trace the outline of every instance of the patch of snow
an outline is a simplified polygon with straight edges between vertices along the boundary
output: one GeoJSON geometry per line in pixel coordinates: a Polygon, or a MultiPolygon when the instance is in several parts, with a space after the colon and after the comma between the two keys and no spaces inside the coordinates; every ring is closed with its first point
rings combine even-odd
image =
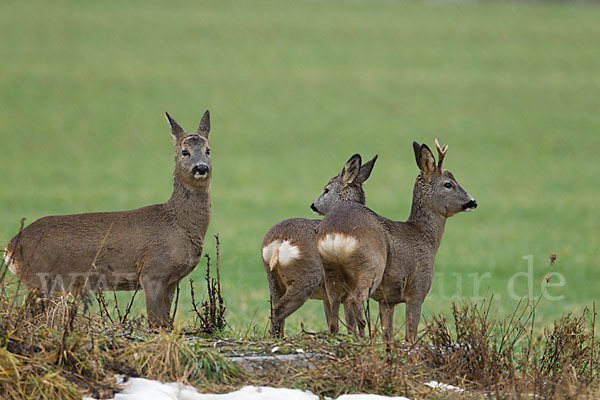
{"type": "MultiPolygon", "coordinates": [[[[148,399],[157,400],[277,400],[283,398],[287,400],[318,400],[318,397],[309,391],[302,391],[298,389],[247,386],[235,392],[223,394],[203,394],[198,392],[195,388],[179,383],[163,383],[142,378],[130,378],[125,381],[123,377],[117,377],[118,381],[123,387],[123,391],[116,394],[112,400],[144,400],[148,399]]],[[[336,400],[410,400],[404,397],[388,397],[370,394],[350,394],[341,396],[336,400]]],[[[95,400],[91,398],[85,398],[82,400],[95,400]]]]}
{"type": "Polygon", "coordinates": [[[343,395],[337,398],[337,400],[392,400],[409,400],[408,398],[404,397],[389,397],[372,394],[346,394],[348,395],[343,395]]]}
{"type": "MultiPolygon", "coordinates": [[[[125,383],[117,382],[124,387],[122,392],[116,394],[113,400],[142,400],[146,399],[159,400],[192,400],[201,399],[200,394],[195,388],[179,383],[162,383],[157,381],[140,378],[129,378],[125,383]]],[[[89,398],[84,398],[84,400],[94,400],[89,398]]]]}
{"type": "Polygon", "coordinates": [[[262,387],[246,386],[238,391],[225,394],[203,394],[202,397],[186,399],[180,399],[183,400],[242,400],[246,399],[251,400],[277,400],[283,398],[287,400],[318,400],[318,396],[315,395],[308,391],[304,392],[298,389],[273,388],[269,387],[262,387]]]}
{"type": "Polygon", "coordinates": [[[430,382],[425,383],[426,386],[437,389],[446,390],[452,390],[460,392],[464,392],[464,389],[454,386],[434,381],[430,381],[430,382]]]}

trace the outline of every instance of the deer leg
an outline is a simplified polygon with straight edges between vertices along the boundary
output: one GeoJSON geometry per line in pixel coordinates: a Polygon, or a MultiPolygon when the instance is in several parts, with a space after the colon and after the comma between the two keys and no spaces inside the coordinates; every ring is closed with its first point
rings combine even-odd
{"type": "Polygon", "coordinates": [[[358,327],[358,333],[361,337],[365,337],[365,330],[366,322],[364,314],[364,305],[359,296],[351,297],[350,304],[356,320],[356,325],[354,325],[358,327]]]}
{"type": "Polygon", "coordinates": [[[279,336],[283,337],[283,324],[286,318],[301,307],[309,298],[314,288],[300,288],[291,286],[288,287],[286,292],[273,306],[273,321],[281,325],[280,326],[279,336]]]}
{"type": "Polygon", "coordinates": [[[165,294],[163,298],[162,307],[160,313],[162,321],[165,321],[167,325],[171,325],[173,322],[171,318],[171,314],[170,313],[173,300],[175,291],[177,287],[177,283],[169,285],[165,289],[165,294]]]}
{"type": "Polygon", "coordinates": [[[339,310],[343,293],[342,281],[334,270],[328,270],[324,265],[326,273],[325,280],[325,286],[329,304],[329,319],[328,324],[330,333],[335,334],[339,332],[339,310]]]}
{"type": "Polygon", "coordinates": [[[328,299],[323,299],[323,306],[327,324],[329,327],[330,315],[330,305],[328,299]]]}
{"type": "MultiPolygon", "coordinates": [[[[276,310],[272,304],[271,309],[271,336],[279,338],[283,337],[284,327],[284,321],[279,316],[276,310]]],[[[271,296],[271,304],[275,303],[274,296],[271,296]]]]}
{"type": "Polygon", "coordinates": [[[284,329],[284,320],[280,317],[276,306],[280,301],[280,300],[283,295],[282,291],[279,286],[274,277],[269,274],[267,274],[270,292],[271,312],[271,335],[274,337],[282,337],[284,329]]]}
{"type": "Polygon", "coordinates": [[[406,339],[412,341],[416,339],[418,329],[418,325],[420,318],[422,305],[422,301],[407,301],[406,306],[406,339]]]}
{"type": "Polygon", "coordinates": [[[141,278],[140,282],[143,289],[146,303],[146,307],[149,324],[153,327],[165,327],[168,323],[168,316],[165,320],[164,311],[165,298],[167,295],[167,287],[159,280],[147,278],[141,278]]]}
{"type": "Polygon", "coordinates": [[[349,301],[345,301],[347,302],[344,302],[344,310],[346,325],[347,330],[349,334],[355,333],[356,331],[356,321],[354,313],[353,308],[349,301]]]}
{"type": "Polygon", "coordinates": [[[382,300],[379,304],[379,310],[382,327],[383,337],[385,342],[392,342],[394,334],[393,326],[393,322],[394,304],[389,304],[382,300]]]}
{"type": "Polygon", "coordinates": [[[338,322],[339,315],[339,311],[340,303],[339,299],[332,299],[330,302],[330,312],[329,329],[330,333],[335,334],[337,334],[339,330],[339,320],[338,322]]]}
{"type": "Polygon", "coordinates": [[[272,317],[271,326],[271,336],[272,336],[276,338],[282,338],[284,335],[284,325],[285,321],[284,320],[277,317],[277,316],[273,315],[272,317]]]}

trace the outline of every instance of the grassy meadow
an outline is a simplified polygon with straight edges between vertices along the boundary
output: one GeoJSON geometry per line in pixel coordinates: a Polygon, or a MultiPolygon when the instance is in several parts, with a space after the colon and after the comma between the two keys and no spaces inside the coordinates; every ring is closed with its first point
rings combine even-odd
{"type": "MultiPolygon", "coordinates": [[[[214,234],[220,234],[223,294],[228,306],[227,318],[234,331],[262,334],[268,325],[268,289],[259,252],[263,235],[273,224],[287,217],[313,217],[308,206],[353,153],[380,157],[365,188],[368,206],[390,219],[405,220],[409,213],[416,170],[411,141],[433,145],[434,137],[450,147],[444,164],[479,203],[478,210],[450,218],[436,261],[436,278],[423,310],[425,316],[451,311],[451,301],[463,297],[468,300],[494,294],[494,307],[501,316],[514,309],[520,296],[539,295],[551,252],[559,257],[535,319],[545,325],[569,311],[579,311],[600,299],[597,284],[600,280],[600,196],[598,180],[600,173],[600,7],[594,4],[351,1],[163,2],[8,1],[0,2],[0,243],[2,247],[17,233],[21,217],[29,223],[44,215],[125,210],[166,201],[172,191],[173,149],[164,113],[166,109],[186,130],[195,130],[205,108],[212,116],[211,145],[214,171],[212,187],[213,215],[204,250],[214,256],[214,234]]],[[[310,301],[287,321],[287,332],[299,332],[301,322],[312,331],[326,328],[320,302],[310,301]]],[[[178,314],[184,318],[190,307],[186,278],[183,282],[178,314]]],[[[190,275],[200,284],[204,272],[203,263],[190,275]]],[[[398,308],[397,326],[404,324],[403,307],[398,308]]]]}

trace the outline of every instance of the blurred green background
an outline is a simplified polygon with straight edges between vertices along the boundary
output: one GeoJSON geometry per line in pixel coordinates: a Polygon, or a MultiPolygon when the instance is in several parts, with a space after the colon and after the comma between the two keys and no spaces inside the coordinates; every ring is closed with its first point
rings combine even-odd
{"type": "MultiPolygon", "coordinates": [[[[204,250],[214,256],[214,233],[221,239],[223,292],[228,308],[227,320],[235,331],[263,333],[268,323],[268,291],[260,255],[262,236],[273,224],[287,217],[311,217],[309,205],[353,153],[360,152],[366,160],[379,153],[379,159],[365,188],[369,207],[390,219],[405,220],[409,213],[416,170],[411,141],[450,144],[445,164],[481,205],[475,212],[450,218],[436,261],[436,280],[424,307],[424,316],[451,311],[450,300],[495,294],[494,309],[505,315],[530,288],[538,296],[550,252],[559,255],[547,295],[538,308],[538,323],[548,323],[565,312],[582,309],[598,300],[600,223],[599,179],[600,169],[600,8],[592,4],[521,3],[517,2],[269,1],[239,1],[222,2],[6,1],[0,2],[0,170],[0,243],[3,247],[17,231],[22,217],[29,223],[44,215],[131,209],[168,200],[172,188],[173,150],[164,113],[167,109],[187,130],[195,130],[205,108],[212,116],[213,216],[204,250]]],[[[308,330],[325,329],[321,303],[311,300],[285,324],[289,333],[297,332],[302,321],[308,330]]],[[[182,287],[179,314],[186,319],[190,308],[187,278],[182,287]]],[[[205,268],[198,267],[191,275],[200,285],[205,268]]],[[[396,319],[399,327],[404,321],[402,306],[396,319]]]]}

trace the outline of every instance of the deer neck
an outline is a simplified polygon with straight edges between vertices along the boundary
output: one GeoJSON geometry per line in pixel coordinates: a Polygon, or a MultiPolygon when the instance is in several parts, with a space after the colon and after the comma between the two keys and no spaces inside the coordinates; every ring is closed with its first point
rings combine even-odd
{"type": "Polygon", "coordinates": [[[187,187],[175,176],[174,181],[174,189],[171,197],[165,205],[168,210],[174,215],[176,220],[179,225],[188,231],[190,238],[194,243],[198,242],[201,248],[203,240],[206,233],[210,218],[211,212],[210,185],[210,181],[204,185],[196,188],[191,189],[187,187]]]}
{"type": "Polygon", "coordinates": [[[432,246],[435,252],[439,249],[444,231],[446,218],[433,210],[423,192],[423,188],[418,179],[413,192],[413,198],[410,216],[407,221],[423,231],[426,239],[432,246]]]}

